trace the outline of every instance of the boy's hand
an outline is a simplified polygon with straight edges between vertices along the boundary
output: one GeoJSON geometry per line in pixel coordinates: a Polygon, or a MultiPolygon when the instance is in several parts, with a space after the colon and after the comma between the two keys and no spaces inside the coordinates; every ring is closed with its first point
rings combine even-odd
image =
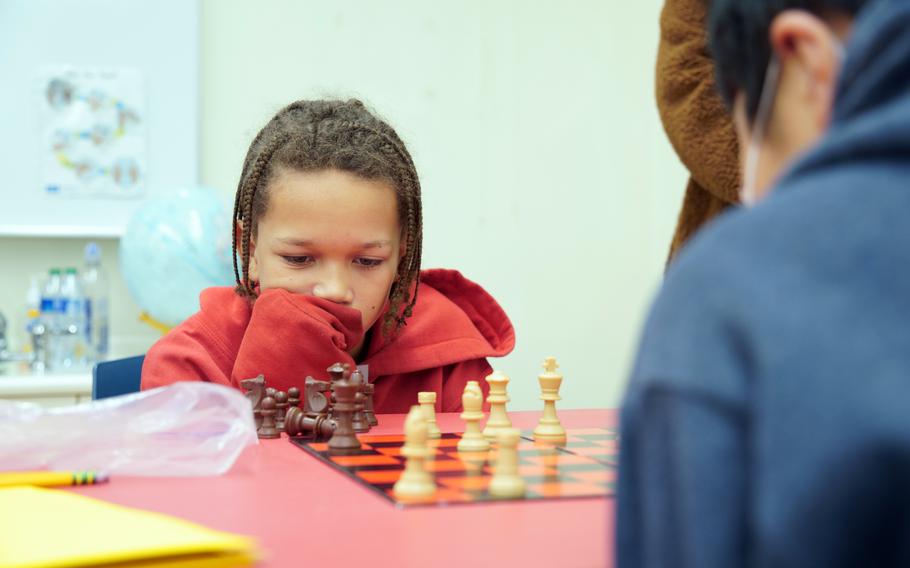
{"type": "Polygon", "coordinates": [[[362,315],[359,310],[327,300],[311,296],[297,296],[295,300],[308,304],[312,308],[306,311],[310,314],[321,319],[334,330],[342,335],[333,337],[333,341],[338,349],[348,351],[360,343],[364,334],[362,326],[362,315]]]}
{"type": "Polygon", "coordinates": [[[309,375],[321,380],[326,379],[326,368],[336,362],[356,364],[349,351],[360,343],[364,335],[361,312],[353,308],[315,297],[295,294],[283,289],[267,289],[257,298],[232,370],[232,383],[239,384],[239,380],[264,374],[269,386],[285,391],[291,386],[302,388],[304,378],[309,375]]]}

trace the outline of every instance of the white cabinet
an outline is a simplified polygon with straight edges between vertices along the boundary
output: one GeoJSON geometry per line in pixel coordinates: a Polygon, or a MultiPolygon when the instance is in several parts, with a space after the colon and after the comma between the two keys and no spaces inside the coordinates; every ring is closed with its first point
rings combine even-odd
{"type": "Polygon", "coordinates": [[[0,399],[35,402],[44,406],[57,406],[68,405],[91,400],[92,382],[91,369],[67,374],[45,374],[41,375],[10,372],[8,368],[0,367],[5,373],[0,373],[0,399]]]}

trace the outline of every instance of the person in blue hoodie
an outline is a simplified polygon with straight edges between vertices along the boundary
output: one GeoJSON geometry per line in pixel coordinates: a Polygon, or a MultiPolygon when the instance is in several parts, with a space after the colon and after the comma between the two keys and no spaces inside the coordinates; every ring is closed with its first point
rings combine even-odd
{"type": "Polygon", "coordinates": [[[712,0],[709,28],[720,90],[733,111],[744,158],[742,200],[751,205],[721,217],[690,242],[670,269],[648,318],[622,410],[617,512],[617,566],[622,567],[774,567],[910,566],[910,0],[712,0]]]}

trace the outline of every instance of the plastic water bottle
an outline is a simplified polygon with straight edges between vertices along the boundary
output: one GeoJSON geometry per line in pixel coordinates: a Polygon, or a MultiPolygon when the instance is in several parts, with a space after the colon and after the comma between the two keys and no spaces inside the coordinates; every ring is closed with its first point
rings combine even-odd
{"type": "Polygon", "coordinates": [[[59,315],[60,319],[60,358],[58,362],[58,370],[84,366],[87,360],[84,334],[85,324],[85,312],[83,295],[76,268],[65,268],[60,290],[60,299],[61,307],[59,315]]]}
{"type": "Polygon", "coordinates": [[[22,333],[21,350],[27,355],[31,354],[33,350],[31,336],[34,326],[40,321],[41,309],[41,294],[40,275],[32,275],[30,279],[30,285],[26,294],[24,317],[24,322],[21,328],[22,333]]]}
{"type": "Polygon", "coordinates": [[[85,248],[85,266],[82,276],[82,289],[84,296],[85,318],[85,328],[84,333],[88,350],[88,358],[91,363],[106,360],[109,353],[109,284],[106,273],[101,265],[102,256],[100,247],[95,242],[89,242],[85,248]]]}
{"type": "Polygon", "coordinates": [[[42,290],[40,305],[40,317],[46,329],[46,349],[45,354],[47,366],[50,370],[57,367],[61,359],[60,324],[59,312],[60,302],[60,293],[62,281],[60,268],[52,268],[42,290]]]}
{"type": "Polygon", "coordinates": [[[41,276],[38,274],[33,274],[30,279],[30,285],[26,294],[25,309],[25,331],[28,332],[36,320],[40,317],[41,307],[41,276]]]}

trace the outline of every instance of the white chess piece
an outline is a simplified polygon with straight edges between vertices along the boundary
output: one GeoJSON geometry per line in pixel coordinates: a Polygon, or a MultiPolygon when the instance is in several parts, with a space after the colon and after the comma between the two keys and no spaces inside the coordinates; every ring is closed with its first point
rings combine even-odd
{"type": "Polygon", "coordinates": [[[480,422],[483,418],[482,406],[483,396],[478,381],[468,381],[463,392],[462,399],[464,411],[460,415],[461,419],[465,421],[465,430],[457,445],[458,452],[484,452],[490,449],[490,442],[483,436],[480,426],[480,422]]]}
{"type": "Polygon", "coordinates": [[[547,357],[544,362],[543,367],[545,372],[538,376],[541,392],[540,399],[544,401],[544,410],[537,426],[533,432],[534,440],[557,445],[564,445],[567,440],[566,431],[559,421],[556,411],[555,402],[561,399],[559,390],[563,377],[555,371],[558,366],[555,357],[547,357]]]}
{"type": "Polygon", "coordinates": [[[493,476],[490,483],[489,492],[491,496],[503,498],[515,498],[524,496],[526,489],[526,485],[518,472],[518,453],[517,448],[520,438],[520,431],[515,428],[504,428],[498,431],[498,449],[493,476]]]}
{"type": "Polygon", "coordinates": [[[441,437],[441,432],[437,425],[435,413],[435,405],[437,398],[437,393],[433,391],[427,392],[418,392],[418,401],[425,415],[428,428],[428,437],[431,439],[437,439],[441,437]]]}
{"type": "Polygon", "coordinates": [[[495,371],[484,379],[489,383],[490,389],[487,401],[490,405],[490,412],[483,434],[488,440],[494,441],[496,440],[500,429],[511,427],[511,422],[506,411],[506,403],[510,400],[507,393],[507,385],[510,378],[500,371],[495,371]]]}
{"type": "Polygon", "coordinates": [[[413,405],[405,421],[404,427],[405,437],[405,443],[401,450],[401,454],[406,458],[405,470],[392,489],[397,497],[411,498],[428,497],[437,490],[432,476],[425,466],[426,460],[432,456],[433,451],[428,444],[428,429],[424,412],[419,405],[413,405]]]}

